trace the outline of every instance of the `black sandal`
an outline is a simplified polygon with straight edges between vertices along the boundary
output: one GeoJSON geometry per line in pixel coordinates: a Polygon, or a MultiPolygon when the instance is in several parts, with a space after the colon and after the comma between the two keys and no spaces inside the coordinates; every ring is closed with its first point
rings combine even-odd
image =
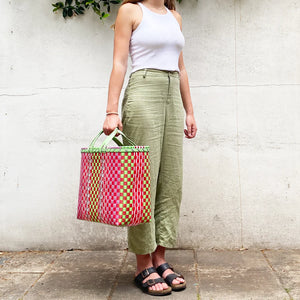
{"type": "Polygon", "coordinates": [[[156,268],[157,272],[161,277],[165,270],[170,269],[175,273],[172,273],[166,276],[166,278],[163,278],[167,284],[171,287],[173,291],[180,291],[186,288],[186,282],[181,283],[177,284],[172,284],[172,281],[178,277],[184,279],[184,277],[180,274],[173,271],[175,270],[167,263],[163,263],[165,264],[162,264],[156,268]]]}
{"type": "Polygon", "coordinates": [[[171,293],[172,289],[169,287],[168,289],[160,290],[151,290],[148,288],[158,283],[166,283],[164,279],[162,278],[150,279],[143,283],[143,280],[151,274],[157,272],[155,268],[151,267],[144,270],[140,273],[134,278],[135,283],[144,293],[155,296],[161,296],[168,295],[171,293]]]}

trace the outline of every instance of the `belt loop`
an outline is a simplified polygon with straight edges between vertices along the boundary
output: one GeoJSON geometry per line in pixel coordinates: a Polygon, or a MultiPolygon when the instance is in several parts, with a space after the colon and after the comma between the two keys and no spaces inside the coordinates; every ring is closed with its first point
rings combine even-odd
{"type": "Polygon", "coordinates": [[[170,88],[170,73],[172,72],[168,71],[168,94],[169,96],[170,88]]]}
{"type": "Polygon", "coordinates": [[[148,71],[146,67],[144,70],[145,71],[143,77],[144,78],[146,78],[147,71],[148,71]]]}

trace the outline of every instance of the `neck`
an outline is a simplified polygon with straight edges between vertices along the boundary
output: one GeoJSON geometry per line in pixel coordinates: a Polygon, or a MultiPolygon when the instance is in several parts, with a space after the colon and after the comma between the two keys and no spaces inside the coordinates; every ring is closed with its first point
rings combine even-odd
{"type": "Polygon", "coordinates": [[[153,7],[154,8],[155,8],[159,9],[164,7],[164,0],[145,0],[142,2],[147,3],[153,7]]]}

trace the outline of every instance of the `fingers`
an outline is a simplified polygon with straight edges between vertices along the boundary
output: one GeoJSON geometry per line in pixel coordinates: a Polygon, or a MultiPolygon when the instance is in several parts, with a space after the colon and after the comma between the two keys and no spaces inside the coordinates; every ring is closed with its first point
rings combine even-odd
{"type": "Polygon", "coordinates": [[[188,125],[187,128],[188,136],[191,137],[192,133],[192,125],[188,125]]]}
{"type": "Polygon", "coordinates": [[[184,129],[185,137],[188,138],[189,138],[187,129],[184,129]]]}
{"type": "Polygon", "coordinates": [[[123,125],[121,121],[120,121],[118,125],[119,130],[122,131],[123,131],[123,125]]]}
{"type": "Polygon", "coordinates": [[[108,115],[105,120],[103,126],[103,132],[107,135],[111,134],[117,127],[122,131],[123,130],[123,126],[121,121],[118,115],[108,115]]]}
{"type": "Polygon", "coordinates": [[[185,137],[189,139],[191,139],[192,138],[191,133],[190,135],[187,129],[184,129],[185,137]]]}
{"type": "MultiPolygon", "coordinates": [[[[120,119],[118,125],[119,126],[117,126],[120,131],[123,131],[123,125],[120,119]]],[[[119,136],[119,132],[118,134],[115,136],[119,136]]]]}
{"type": "Polygon", "coordinates": [[[196,136],[197,128],[194,124],[192,127],[192,132],[191,130],[192,137],[195,137],[196,136]]]}
{"type": "Polygon", "coordinates": [[[184,129],[185,137],[191,139],[189,138],[194,138],[196,135],[197,130],[196,126],[192,125],[190,127],[189,125],[187,129],[184,129]]]}
{"type": "Polygon", "coordinates": [[[111,132],[109,128],[103,127],[103,131],[105,135],[109,135],[111,132]]]}
{"type": "Polygon", "coordinates": [[[103,131],[105,135],[108,135],[113,131],[108,128],[104,127],[103,127],[103,131]]]}

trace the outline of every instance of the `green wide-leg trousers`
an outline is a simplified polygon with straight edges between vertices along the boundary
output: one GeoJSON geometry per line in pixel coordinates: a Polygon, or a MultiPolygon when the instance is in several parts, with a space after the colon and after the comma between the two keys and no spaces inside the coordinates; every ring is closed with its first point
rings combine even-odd
{"type": "Polygon", "coordinates": [[[153,252],[158,245],[170,248],[176,245],[177,230],[182,196],[182,167],[184,123],[184,110],[180,92],[180,76],[178,72],[153,69],[142,69],[131,73],[122,102],[122,114],[123,132],[138,145],[149,145],[150,165],[151,212],[152,218],[151,222],[134,226],[128,228],[128,250],[137,254],[147,254],[153,252]]]}

